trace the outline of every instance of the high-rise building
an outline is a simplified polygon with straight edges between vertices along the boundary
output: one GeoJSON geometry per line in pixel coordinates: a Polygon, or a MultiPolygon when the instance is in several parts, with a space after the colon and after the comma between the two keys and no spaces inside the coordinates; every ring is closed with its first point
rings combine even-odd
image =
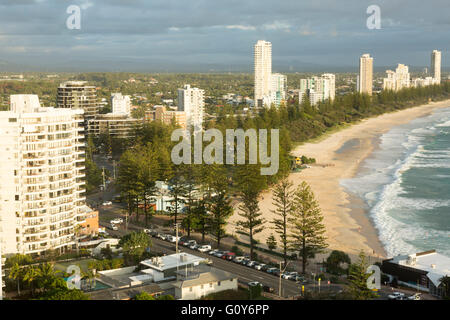
{"type": "Polygon", "coordinates": [[[440,84],[441,80],[441,51],[435,50],[433,50],[431,57],[431,66],[432,78],[435,79],[437,84],[440,84]]]}
{"type": "Polygon", "coordinates": [[[88,120],[93,119],[98,113],[99,109],[99,105],[96,92],[96,88],[93,86],[88,86],[86,81],[69,81],[61,84],[58,89],[57,103],[57,107],[60,108],[81,109],[84,110],[84,117],[86,121],[86,125],[88,120]]]}
{"type": "Polygon", "coordinates": [[[126,95],[127,96],[124,96],[120,93],[114,93],[111,95],[111,99],[112,113],[115,114],[121,114],[130,115],[131,113],[131,101],[130,96],[126,95]]]}
{"type": "Polygon", "coordinates": [[[85,177],[83,109],[64,109],[40,107],[38,95],[14,95],[10,97],[10,111],[0,111],[0,182],[0,225],[2,232],[3,254],[37,254],[52,249],[71,249],[75,243],[75,227],[83,222],[87,208],[85,202],[85,177]]]}
{"type": "Polygon", "coordinates": [[[299,103],[301,104],[306,97],[310,100],[311,105],[315,105],[320,102],[327,100],[333,101],[335,98],[335,74],[324,74],[320,77],[314,76],[314,77],[300,80],[299,103]]]}
{"type": "Polygon", "coordinates": [[[271,102],[276,106],[280,106],[281,104],[282,103],[286,101],[287,91],[287,79],[286,75],[284,75],[277,73],[273,73],[272,76],[271,100],[271,102]]]}
{"type": "Polygon", "coordinates": [[[369,54],[363,54],[360,58],[360,62],[359,69],[360,67],[357,88],[358,86],[358,92],[363,93],[370,95],[372,95],[373,81],[373,58],[369,56],[371,55],[369,54]]]}
{"type": "Polygon", "coordinates": [[[405,88],[409,88],[411,85],[411,79],[408,66],[402,64],[398,64],[395,72],[391,70],[386,70],[387,78],[384,78],[383,83],[383,90],[387,90],[398,91],[405,88]]]}
{"type": "Polygon", "coordinates": [[[262,107],[265,105],[271,105],[272,78],[272,44],[269,42],[263,40],[259,40],[254,47],[254,92],[255,106],[262,107]]]}
{"type": "Polygon", "coordinates": [[[190,85],[185,85],[183,89],[178,89],[178,111],[184,111],[186,116],[186,122],[188,127],[193,127],[194,131],[203,130],[204,110],[204,90],[196,88],[191,88],[190,85]]]}

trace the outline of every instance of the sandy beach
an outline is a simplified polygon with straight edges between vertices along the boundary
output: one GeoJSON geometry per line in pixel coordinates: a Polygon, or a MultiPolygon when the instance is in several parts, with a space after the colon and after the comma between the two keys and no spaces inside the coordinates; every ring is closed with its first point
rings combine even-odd
{"type": "MultiPolygon", "coordinates": [[[[316,158],[317,164],[300,172],[291,174],[289,178],[296,186],[303,181],[307,182],[311,187],[322,210],[328,238],[329,249],[335,249],[344,251],[352,255],[358,254],[361,249],[370,255],[379,258],[385,258],[385,252],[378,238],[377,233],[368,216],[364,201],[352,194],[348,194],[344,188],[340,186],[340,180],[354,177],[357,173],[361,163],[377,146],[380,135],[385,133],[395,126],[407,123],[415,119],[431,113],[434,109],[450,107],[450,100],[433,103],[395,112],[364,120],[340,131],[333,133],[314,143],[306,143],[294,149],[292,154],[296,156],[304,156],[316,158]]],[[[271,221],[273,217],[272,193],[268,191],[262,194],[260,205],[261,211],[267,221],[271,221]]],[[[267,222],[265,229],[255,237],[265,245],[265,240],[273,231],[267,222]]],[[[230,219],[229,232],[235,234],[234,225],[241,218],[236,212],[230,219]]]]}

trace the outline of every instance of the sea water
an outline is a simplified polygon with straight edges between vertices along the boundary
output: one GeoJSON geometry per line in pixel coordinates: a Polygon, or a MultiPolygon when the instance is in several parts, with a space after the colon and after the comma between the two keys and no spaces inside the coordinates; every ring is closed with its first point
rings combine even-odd
{"type": "Polygon", "coordinates": [[[445,109],[440,109],[425,117],[416,119],[407,124],[395,127],[380,137],[379,147],[366,159],[362,162],[359,172],[354,178],[342,180],[341,185],[364,200],[369,208],[369,216],[378,231],[379,237],[389,257],[399,254],[409,254],[434,249],[445,255],[450,256],[450,107],[445,109]]]}

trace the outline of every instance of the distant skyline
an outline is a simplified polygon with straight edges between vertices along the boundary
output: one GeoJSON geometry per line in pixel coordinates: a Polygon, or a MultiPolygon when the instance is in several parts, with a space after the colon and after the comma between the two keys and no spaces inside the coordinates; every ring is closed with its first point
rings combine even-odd
{"type": "Polygon", "coordinates": [[[450,23],[448,16],[450,5],[448,0],[419,1],[415,0],[343,0],[339,1],[329,0],[303,1],[297,0],[226,0],[222,1],[200,0],[185,1],[168,0],[0,0],[0,71],[60,71],[75,72],[98,71],[161,72],[205,72],[210,71],[253,72],[253,46],[258,39],[272,42],[273,72],[358,71],[359,57],[366,52],[373,56],[375,71],[401,63],[414,67],[430,67],[430,56],[433,49],[441,50],[443,71],[450,67],[449,51],[450,23]],[[367,17],[367,7],[375,4],[381,8],[381,30],[369,30],[366,25],[367,17]],[[65,12],[70,5],[81,6],[81,30],[70,30],[65,26],[69,14],[65,12]]]}

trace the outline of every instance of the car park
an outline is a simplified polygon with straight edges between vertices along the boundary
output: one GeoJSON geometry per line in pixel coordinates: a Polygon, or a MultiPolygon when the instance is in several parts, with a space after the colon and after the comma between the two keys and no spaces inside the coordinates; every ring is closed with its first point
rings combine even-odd
{"type": "Polygon", "coordinates": [[[207,252],[211,250],[211,246],[209,245],[202,245],[198,247],[197,250],[201,252],[207,252]]]}

